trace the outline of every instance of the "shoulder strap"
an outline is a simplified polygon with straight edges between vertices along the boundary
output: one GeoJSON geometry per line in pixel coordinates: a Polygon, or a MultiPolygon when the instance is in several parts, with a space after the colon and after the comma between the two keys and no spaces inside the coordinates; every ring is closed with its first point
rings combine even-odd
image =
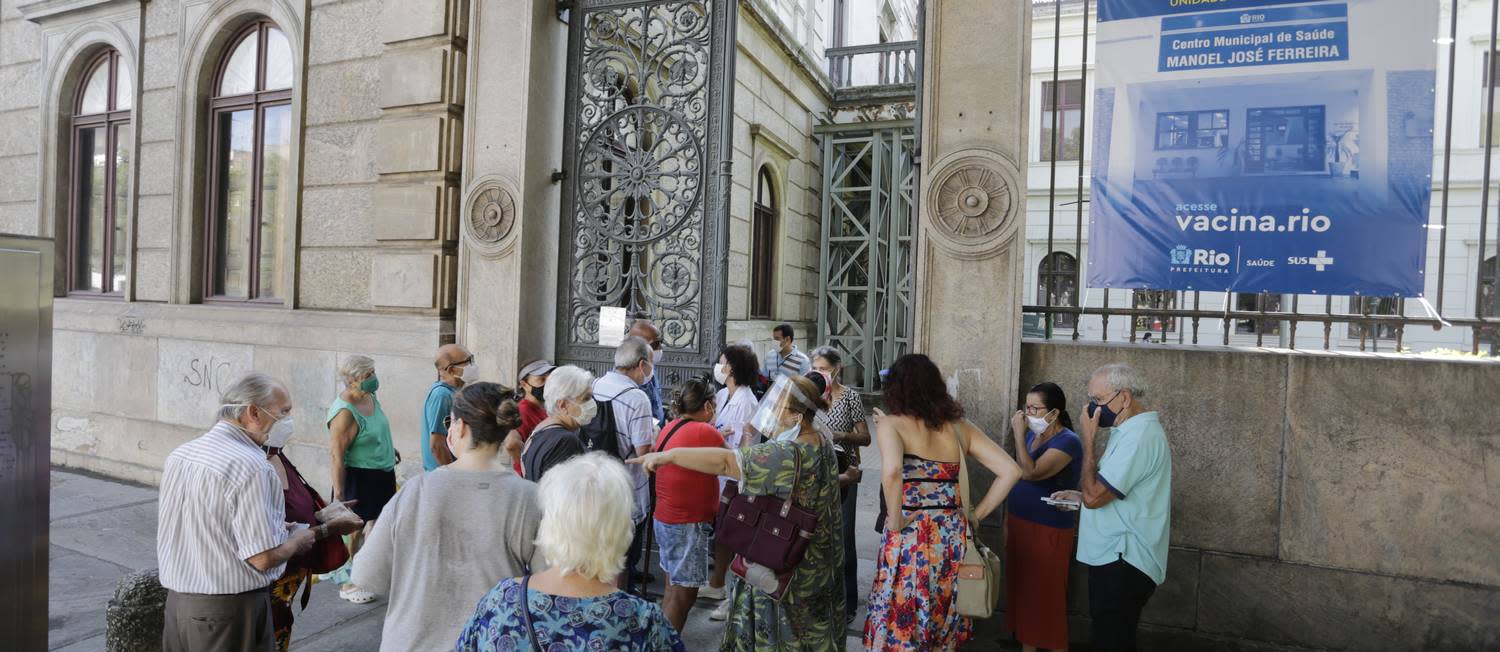
{"type": "Polygon", "coordinates": [[[679,419],[678,421],[667,434],[658,448],[657,451],[664,451],[673,436],[685,425],[691,422],[686,419],[679,419]]]}
{"type": "Polygon", "coordinates": [[[520,594],[521,608],[525,627],[534,652],[542,652],[542,648],[534,628],[532,617],[529,607],[529,582],[532,576],[528,574],[523,577],[520,594]]]}
{"type": "Polygon", "coordinates": [[[970,501],[969,480],[966,461],[967,455],[967,446],[958,422],[952,424],[952,430],[960,449],[959,489],[961,506],[965,519],[969,524],[969,530],[972,535],[977,526],[974,522],[972,505],[970,501]]]}

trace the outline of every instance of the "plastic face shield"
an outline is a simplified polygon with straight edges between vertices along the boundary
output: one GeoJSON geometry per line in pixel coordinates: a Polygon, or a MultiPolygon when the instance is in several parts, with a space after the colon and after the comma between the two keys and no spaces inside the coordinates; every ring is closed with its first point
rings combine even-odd
{"type": "Polygon", "coordinates": [[[785,375],[776,380],[762,398],[747,424],[748,427],[759,433],[762,438],[769,440],[800,423],[800,416],[795,417],[807,406],[812,404],[809,398],[785,375]]]}

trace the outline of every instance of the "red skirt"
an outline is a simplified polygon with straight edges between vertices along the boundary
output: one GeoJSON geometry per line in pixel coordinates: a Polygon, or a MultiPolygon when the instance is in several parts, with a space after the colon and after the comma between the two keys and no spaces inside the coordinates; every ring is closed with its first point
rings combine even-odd
{"type": "Polygon", "coordinates": [[[1008,628],[1022,644],[1051,650],[1068,647],[1067,593],[1068,573],[1075,546],[1076,529],[1059,529],[1007,515],[1007,526],[1005,578],[1007,595],[1006,623],[1008,628]]]}

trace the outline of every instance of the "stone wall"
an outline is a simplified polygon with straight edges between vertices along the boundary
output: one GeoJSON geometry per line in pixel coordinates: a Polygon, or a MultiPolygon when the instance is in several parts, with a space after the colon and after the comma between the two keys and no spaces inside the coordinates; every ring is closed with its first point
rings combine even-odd
{"type": "Polygon", "coordinates": [[[778,321],[810,322],[816,318],[821,228],[821,150],[813,131],[828,109],[830,85],[823,70],[807,54],[789,27],[761,0],[740,3],[735,74],[733,181],[730,210],[729,284],[727,314],[730,324],[726,341],[734,342],[740,332],[762,330],[758,324],[736,324],[749,318],[752,237],[751,229],[757,174],[764,165],[771,169],[779,211],[773,315],[774,320],[758,338],[769,339],[769,328],[778,321]]]}
{"type": "MultiPolygon", "coordinates": [[[[1085,383],[1092,370],[1109,362],[1126,362],[1140,369],[1154,385],[1144,403],[1159,411],[1173,449],[1173,512],[1168,576],[1145,612],[1142,639],[1146,649],[1390,649],[1459,650],[1494,649],[1500,642],[1500,509],[1499,438],[1491,424],[1500,419],[1500,363],[1425,359],[1371,354],[1292,353],[1210,347],[1134,346],[1028,341],[1023,345],[1020,388],[1054,380],[1066,390],[1075,419],[1086,402],[1085,383]]],[[[1076,563],[1070,591],[1075,638],[1087,638],[1086,583],[1076,563]]],[[[1002,638],[1003,620],[999,616],[984,624],[982,641],[1002,638]]]]}

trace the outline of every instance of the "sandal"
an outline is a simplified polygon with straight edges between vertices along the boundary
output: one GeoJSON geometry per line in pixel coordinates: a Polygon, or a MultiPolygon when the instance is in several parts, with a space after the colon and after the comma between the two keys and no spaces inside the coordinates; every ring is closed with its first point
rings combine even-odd
{"type": "Polygon", "coordinates": [[[341,588],[339,592],[339,597],[353,604],[366,604],[374,601],[377,597],[374,593],[360,589],[357,587],[352,586],[341,588]]]}

